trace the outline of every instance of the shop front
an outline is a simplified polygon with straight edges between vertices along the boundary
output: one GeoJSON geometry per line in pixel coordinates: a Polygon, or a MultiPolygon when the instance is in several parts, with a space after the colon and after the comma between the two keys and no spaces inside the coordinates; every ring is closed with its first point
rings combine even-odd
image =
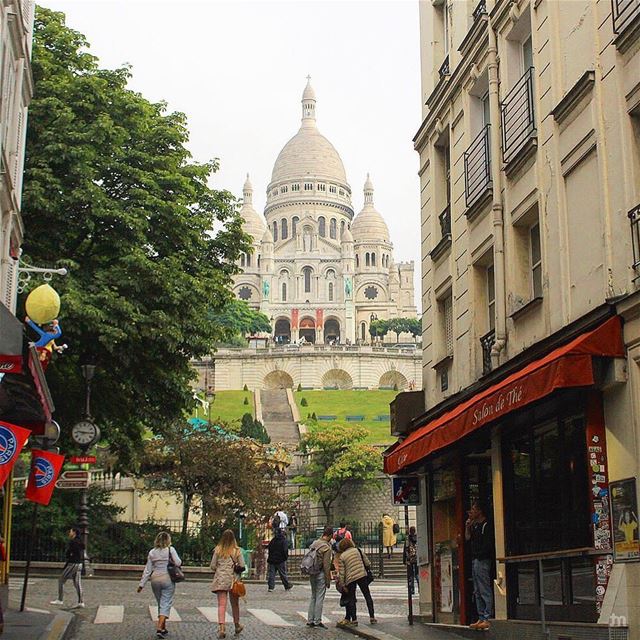
{"type": "Polygon", "coordinates": [[[472,503],[479,503],[486,510],[495,538],[494,613],[495,619],[576,623],[596,623],[599,619],[613,562],[605,416],[603,387],[615,360],[624,356],[620,319],[613,317],[480,391],[416,430],[385,453],[385,470],[390,474],[414,472],[424,475],[427,487],[427,526],[429,568],[427,589],[431,588],[431,617],[434,622],[468,624],[477,619],[473,594],[469,545],[465,540],[465,521],[472,503]]]}

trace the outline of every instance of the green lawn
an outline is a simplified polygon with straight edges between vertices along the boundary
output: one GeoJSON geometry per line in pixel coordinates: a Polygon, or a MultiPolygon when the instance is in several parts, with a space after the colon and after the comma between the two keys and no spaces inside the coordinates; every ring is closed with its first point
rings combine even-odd
{"type": "MultiPolygon", "coordinates": [[[[252,391],[241,391],[232,390],[230,391],[220,391],[215,393],[215,397],[210,409],[211,422],[215,422],[219,420],[239,427],[242,416],[246,413],[254,414],[254,400],[252,391]],[[249,404],[243,404],[246,397],[249,404]]],[[[207,420],[209,416],[199,404],[196,416],[194,416],[207,420]]]]}
{"type": "Polygon", "coordinates": [[[339,424],[348,427],[352,425],[360,425],[365,427],[369,430],[370,434],[366,442],[373,444],[390,443],[396,440],[390,434],[390,421],[374,421],[375,416],[389,415],[389,404],[399,392],[391,390],[310,390],[293,393],[300,411],[301,421],[304,422],[307,415],[314,413],[318,416],[336,416],[335,421],[318,421],[319,425],[339,424]],[[346,416],[355,416],[364,415],[364,420],[360,422],[351,422],[346,420],[346,416]],[[302,397],[306,399],[308,406],[301,406],[302,397]]]}

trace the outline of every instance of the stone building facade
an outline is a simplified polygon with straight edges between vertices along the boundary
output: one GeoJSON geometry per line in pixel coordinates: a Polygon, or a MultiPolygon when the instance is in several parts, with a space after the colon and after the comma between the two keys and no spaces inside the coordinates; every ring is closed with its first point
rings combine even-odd
{"type": "Polygon", "coordinates": [[[235,277],[234,290],[237,296],[263,312],[272,320],[274,340],[280,344],[303,340],[312,343],[370,343],[369,327],[371,320],[416,316],[412,262],[398,264],[394,261],[392,244],[386,223],[375,207],[373,185],[368,175],[364,187],[364,204],[359,214],[354,217],[351,190],[341,158],[332,144],[319,132],[316,122],[316,99],[314,90],[308,82],[302,97],[302,122],[299,130],[284,146],[274,164],[263,218],[253,207],[253,189],[248,177],[243,189],[243,205],[240,212],[244,220],[244,229],[253,239],[253,252],[240,258],[241,274],[235,277]]]}
{"type": "Polygon", "coordinates": [[[471,623],[477,615],[468,585],[470,561],[463,534],[466,511],[474,499],[484,502],[495,528],[496,552],[495,627],[514,637],[520,620],[547,620],[553,639],[572,623],[587,624],[592,638],[607,637],[610,623],[624,628],[634,640],[640,637],[640,548],[638,543],[636,481],[640,474],[639,276],[640,272],[640,3],[621,0],[457,0],[420,0],[423,121],[413,141],[420,158],[422,224],[423,360],[424,412],[392,427],[399,440],[385,455],[387,473],[420,473],[430,500],[417,514],[422,531],[423,610],[436,621],[471,623]],[[453,565],[452,581],[441,577],[453,565]]]}

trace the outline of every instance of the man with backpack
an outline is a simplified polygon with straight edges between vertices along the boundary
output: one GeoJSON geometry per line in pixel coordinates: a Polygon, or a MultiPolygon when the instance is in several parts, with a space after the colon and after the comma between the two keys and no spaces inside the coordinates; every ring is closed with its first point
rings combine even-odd
{"type": "Polygon", "coordinates": [[[307,626],[314,627],[327,628],[322,619],[323,606],[327,588],[331,582],[331,570],[332,558],[331,543],[334,529],[330,526],[326,526],[321,537],[312,543],[301,562],[301,573],[309,577],[311,589],[311,595],[308,612],[307,626]]]}

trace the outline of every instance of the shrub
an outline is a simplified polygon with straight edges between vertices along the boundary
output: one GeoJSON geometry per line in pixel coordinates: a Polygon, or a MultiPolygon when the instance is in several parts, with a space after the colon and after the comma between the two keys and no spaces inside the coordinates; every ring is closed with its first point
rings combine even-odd
{"type": "Polygon", "coordinates": [[[398,387],[397,383],[394,383],[393,389],[394,391],[398,391],[398,387]]]}
{"type": "Polygon", "coordinates": [[[301,400],[300,404],[305,407],[308,406],[308,402],[304,396],[301,400]]]}
{"type": "Polygon", "coordinates": [[[311,416],[311,419],[315,421],[317,421],[317,416],[315,412],[313,412],[311,416]]]}
{"type": "Polygon", "coordinates": [[[248,387],[247,384],[244,384],[243,391],[246,391],[244,392],[248,391],[248,387]]]}
{"type": "Polygon", "coordinates": [[[297,386],[297,392],[301,392],[302,391],[302,387],[300,382],[297,386]]]}
{"type": "Polygon", "coordinates": [[[245,396],[243,403],[245,405],[249,405],[249,402],[248,397],[245,396]]]}

